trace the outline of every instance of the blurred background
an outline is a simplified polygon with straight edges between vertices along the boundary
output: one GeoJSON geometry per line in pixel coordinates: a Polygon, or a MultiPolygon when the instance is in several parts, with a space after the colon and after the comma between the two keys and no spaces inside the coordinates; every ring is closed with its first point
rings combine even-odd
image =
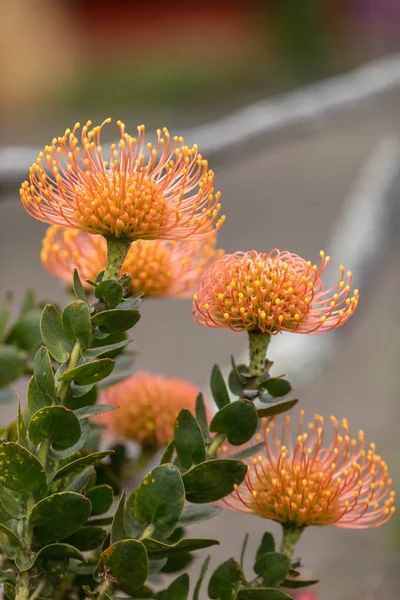
{"type": "MultiPolygon", "coordinates": [[[[244,2],[203,1],[199,3],[122,0],[14,0],[0,5],[0,243],[2,296],[12,291],[17,309],[26,287],[34,287],[40,299],[65,303],[64,288],[42,268],[39,256],[45,226],[27,217],[19,203],[18,188],[38,150],[76,121],[101,121],[106,117],[125,120],[129,132],[143,121],[149,130],[166,125],[175,135],[188,130],[188,142],[202,141],[216,175],[227,218],[219,240],[228,253],[236,250],[286,248],[316,262],[319,250],[343,249],[344,256],[332,256],[331,278],[341,262],[354,271],[354,283],[362,290],[359,311],[339,334],[329,333],[318,339],[318,356],[293,337],[271,344],[271,359],[283,360],[287,378],[297,381],[296,392],[308,414],[347,416],[352,430],[364,429],[368,441],[375,441],[388,463],[398,490],[400,482],[399,324],[400,271],[399,206],[400,154],[397,137],[400,132],[400,8],[399,0],[248,0],[244,2]],[[336,76],[347,72],[347,99],[338,100],[334,110],[320,110],[339,96],[336,76]],[[367,90],[381,87],[379,94],[361,92],[355,70],[375,60],[363,81],[367,90]],[[278,111],[284,104],[293,118],[283,128],[278,111]],[[318,97],[309,86],[322,81],[318,97]],[[219,131],[227,138],[219,145],[219,131]]],[[[380,529],[360,532],[315,529],[306,532],[298,548],[304,563],[320,581],[319,592],[321,600],[397,600],[400,596],[400,519],[380,529]]],[[[190,320],[190,301],[150,300],[143,307],[142,323],[135,328],[134,343],[140,354],[136,366],[186,378],[207,389],[207,380],[214,361],[227,368],[231,352],[240,359],[246,352],[246,336],[201,328],[190,320]]],[[[214,565],[238,552],[246,531],[250,532],[250,551],[256,547],[263,531],[280,529],[260,520],[227,512],[217,521],[197,526],[196,535],[224,536],[220,547],[212,552],[214,565]]],[[[12,404],[0,405],[2,423],[13,417],[12,404]]],[[[110,126],[104,132],[110,142],[117,131],[110,126]]]]}

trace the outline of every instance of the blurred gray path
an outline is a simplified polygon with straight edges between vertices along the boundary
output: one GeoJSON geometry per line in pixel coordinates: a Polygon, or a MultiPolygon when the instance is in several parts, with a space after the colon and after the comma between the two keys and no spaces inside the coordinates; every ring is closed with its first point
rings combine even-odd
{"type": "MultiPolygon", "coordinates": [[[[254,248],[264,252],[276,247],[296,252],[311,260],[317,260],[319,250],[325,246],[334,223],[360,169],[377,142],[388,133],[400,133],[399,95],[395,93],[348,112],[319,121],[313,129],[267,145],[260,140],[254,148],[249,142],[236,150],[228,162],[217,167],[217,183],[222,192],[227,221],[220,235],[220,244],[229,252],[254,248]]],[[[397,237],[391,245],[389,257],[380,257],[366,286],[362,289],[359,309],[338,340],[334,356],[314,381],[295,391],[310,417],[316,411],[326,415],[346,416],[353,430],[364,429],[368,440],[376,441],[379,451],[384,454],[398,484],[400,438],[397,431],[400,415],[399,392],[399,321],[400,273],[399,269],[400,241],[397,237]]],[[[299,549],[305,563],[322,582],[319,589],[322,600],[366,600],[366,591],[379,583],[379,593],[367,600],[396,600],[400,597],[400,577],[389,538],[395,528],[387,526],[381,529],[362,532],[314,529],[306,532],[299,549]]],[[[227,366],[231,352],[240,357],[246,344],[245,336],[228,331],[208,330],[191,321],[189,301],[147,301],[143,306],[142,321],[134,330],[134,344],[141,353],[136,366],[188,378],[204,386],[214,361],[227,366]]],[[[29,218],[20,206],[16,189],[0,205],[0,249],[3,290],[10,289],[18,299],[26,287],[34,286],[41,298],[65,302],[62,286],[42,269],[39,257],[40,245],[45,227],[29,218]]],[[[238,552],[245,532],[251,532],[250,551],[256,544],[265,529],[280,530],[261,519],[225,512],[222,519],[196,527],[196,535],[215,536],[225,533],[222,545],[212,552],[214,564],[238,552]]],[[[336,269],[340,263],[332,255],[331,268],[336,269]]],[[[4,410],[3,420],[13,414],[4,410]]],[[[357,286],[357,272],[353,280],[357,286]]]]}

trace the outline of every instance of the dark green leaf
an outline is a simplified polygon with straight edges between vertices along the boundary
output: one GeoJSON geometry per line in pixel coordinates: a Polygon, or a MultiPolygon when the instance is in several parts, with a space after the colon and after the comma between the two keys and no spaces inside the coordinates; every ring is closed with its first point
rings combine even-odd
{"type": "Polygon", "coordinates": [[[200,596],[199,596],[202,584],[210,563],[211,555],[208,555],[203,564],[200,571],[199,577],[194,590],[193,596],[193,600],[200,600],[200,596]]]}
{"type": "Polygon", "coordinates": [[[164,452],[160,461],[161,465],[172,462],[172,460],[175,448],[175,443],[173,439],[168,445],[164,452]]]}
{"type": "Polygon", "coordinates": [[[60,363],[66,362],[72,349],[72,345],[71,341],[67,339],[64,333],[62,319],[61,315],[54,305],[47,304],[44,309],[41,317],[40,326],[42,338],[51,356],[60,363]]]}
{"type": "Polygon", "coordinates": [[[319,580],[306,580],[290,579],[286,579],[281,583],[282,587],[285,587],[291,589],[297,589],[311,586],[316,584],[319,583],[319,580]]]}
{"type": "Polygon", "coordinates": [[[96,286],[94,291],[96,298],[104,300],[107,304],[109,309],[115,309],[122,300],[124,292],[123,287],[116,281],[111,279],[103,281],[96,286]]]}
{"type": "Polygon", "coordinates": [[[65,538],[71,535],[81,527],[82,527],[89,517],[91,510],[91,503],[87,498],[80,494],[73,492],[61,492],[52,495],[42,500],[35,505],[30,513],[29,524],[31,527],[35,527],[35,536],[44,543],[47,543],[65,538]]]}
{"type": "Polygon", "coordinates": [[[144,525],[154,524],[153,538],[165,538],[172,534],[176,526],[184,507],[185,492],[181,476],[178,469],[171,464],[164,464],[154,469],[147,474],[136,491],[134,499],[134,514],[137,521],[144,525]]]}
{"type": "Polygon", "coordinates": [[[15,347],[10,345],[0,345],[0,387],[4,387],[14,381],[23,374],[24,371],[28,364],[28,358],[26,353],[15,347]]]}
{"type": "Polygon", "coordinates": [[[78,549],[66,543],[55,543],[46,546],[41,549],[37,554],[36,561],[38,558],[49,559],[58,559],[71,558],[82,562],[86,562],[84,557],[78,549]]]}
{"type": "Polygon", "coordinates": [[[273,405],[267,408],[259,409],[258,408],[257,413],[259,418],[268,417],[280,414],[289,410],[295,406],[299,400],[295,399],[289,401],[273,405]]]}
{"type": "Polygon", "coordinates": [[[51,399],[45,394],[41,391],[36,382],[36,381],[33,375],[30,380],[28,385],[27,396],[27,403],[30,414],[32,414],[41,408],[51,405],[51,399]]]}
{"type": "Polygon", "coordinates": [[[193,463],[197,464],[206,460],[206,451],[204,439],[202,432],[195,418],[190,411],[186,409],[182,409],[177,418],[175,424],[175,433],[174,437],[175,445],[180,463],[187,470],[193,463]]]}
{"type": "Polygon", "coordinates": [[[10,331],[6,339],[6,343],[18,346],[21,349],[33,355],[38,349],[42,343],[40,328],[40,321],[42,310],[39,308],[35,308],[23,314],[10,331]]]}
{"type": "Polygon", "coordinates": [[[10,568],[8,569],[0,569],[0,582],[4,582],[7,581],[16,583],[15,582],[16,578],[16,574],[14,570],[10,568]]]}
{"type": "Polygon", "coordinates": [[[283,553],[272,552],[263,554],[257,558],[254,567],[255,573],[262,578],[265,586],[270,587],[276,587],[280,585],[285,578],[289,570],[290,564],[289,558],[283,553]]]}
{"type": "Polygon", "coordinates": [[[233,445],[241,445],[247,442],[253,436],[257,429],[258,421],[257,412],[253,402],[246,400],[239,400],[224,407],[216,413],[210,424],[210,431],[216,433],[225,433],[228,437],[228,441],[233,445]]]}
{"type": "Polygon", "coordinates": [[[103,452],[97,452],[83,457],[75,460],[69,463],[61,468],[55,473],[54,478],[57,478],[64,475],[69,472],[73,471],[87,465],[95,464],[102,459],[112,454],[112,451],[105,451],[103,452]]]}
{"type": "Polygon", "coordinates": [[[207,412],[206,407],[204,399],[203,394],[199,393],[196,399],[195,412],[197,421],[200,427],[203,434],[204,439],[207,440],[209,439],[209,434],[207,412]]]}
{"type": "MultiPolygon", "coordinates": [[[[82,399],[76,402],[83,403],[78,406],[76,408],[80,408],[83,406],[87,406],[95,404],[97,397],[97,391],[95,388],[95,384],[91,384],[83,386],[80,386],[72,382],[70,388],[70,397],[67,397],[68,401],[72,403],[75,401],[72,399],[82,399]]],[[[76,407],[68,406],[68,408],[74,408],[76,407]]]]}
{"type": "Polygon", "coordinates": [[[107,531],[99,527],[91,525],[86,525],[77,531],[71,536],[66,539],[68,543],[82,551],[87,551],[94,550],[100,547],[103,543],[107,535],[107,531]]]}
{"type": "Polygon", "coordinates": [[[129,594],[144,585],[146,581],[148,572],[148,561],[146,549],[142,543],[136,540],[122,540],[113,544],[103,552],[102,557],[111,571],[115,576],[123,589],[129,594]]]}
{"type": "Polygon", "coordinates": [[[189,575],[185,573],[178,577],[175,581],[171,583],[167,590],[166,595],[166,600],[187,600],[189,593],[189,588],[190,584],[189,575]]]}
{"type": "Polygon", "coordinates": [[[193,557],[188,553],[176,556],[172,556],[168,558],[160,559],[165,563],[160,570],[160,572],[165,573],[175,573],[184,569],[193,562],[193,557]]]}
{"type": "Polygon", "coordinates": [[[221,513],[222,508],[206,504],[204,505],[197,505],[187,504],[185,508],[180,517],[178,523],[179,526],[183,526],[185,527],[192,524],[213,518],[221,513]]]}
{"type": "Polygon", "coordinates": [[[110,375],[114,367],[115,362],[112,359],[104,358],[85,363],[67,371],[58,379],[61,381],[73,381],[79,385],[86,385],[99,382],[110,375]]]}
{"type": "Polygon", "coordinates": [[[237,561],[231,558],[219,566],[212,575],[209,582],[208,591],[209,598],[216,600],[231,600],[235,597],[235,593],[239,588],[243,581],[243,574],[237,561]]]}
{"type": "Polygon", "coordinates": [[[268,378],[260,383],[259,386],[267,391],[272,397],[277,398],[284,396],[290,392],[292,388],[291,384],[287,381],[283,379],[279,378],[268,378]]]}
{"type": "Polygon", "coordinates": [[[0,488],[0,502],[3,509],[12,517],[16,519],[22,519],[25,515],[25,507],[23,503],[23,495],[17,492],[12,492],[2,486],[0,488]]]}
{"type": "Polygon", "coordinates": [[[56,402],[56,394],[54,377],[54,373],[51,365],[49,353],[44,345],[36,353],[34,359],[34,375],[37,386],[42,393],[52,402],[56,402]]]}
{"type": "Polygon", "coordinates": [[[253,445],[255,446],[248,447],[233,454],[229,455],[229,458],[239,460],[243,460],[246,458],[253,456],[258,453],[265,447],[265,443],[264,442],[260,442],[260,443],[253,445]]]}
{"type": "Polygon", "coordinates": [[[110,404],[100,404],[102,405],[87,406],[77,409],[74,412],[75,416],[80,420],[88,418],[114,409],[119,408],[118,405],[110,404]]]}
{"type": "Polygon", "coordinates": [[[240,484],[246,476],[247,470],[247,466],[239,461],[227,459],[208,461],[194,467],[185,473],[182,478],[185,486],[187,501],[195,503],[206,503],[216,501],[231,493],[236,485],[240,484]]]}
{"type": "Polygon", "coordinates": [[[263,588],[253,589],[249,588],[240,590],[237,596],[237,600],[292,600],[292,597],[279,590],[272,588],[263,588]]]}
{"type": "Polygon", "coordinates": [[[187,539],[183,539],[172,545],[149,538],[145,538],[143,542],[151,559],[156,559],[174,556],[179,556],[188,552],[191,552],[216,545],[219,545],[219,541],[211,539],[199,539],[193,538],[187,539]]]}
{"type": "MultiPolygon", "coordinates": [[[[117,354],[115,351],[123,348],[130,344],[130,340],[124,338],[124,340],[111,344],[109,344],[88,349],[82,352],[82,358],[86,360],[88,359],[91,360],[91,359],[114,353],[117,354]]],[[[111,356],[107,356],[110,358],[111,356]]]]}
{"type": "Polygon", "coordinates": [[[261,544],[257,550],[256,556],[256,560],[263,555],[268,553],[272,553],[275,552],[275,541],[273,535],[269,532],[265,532],[262,538],[261,544]]]}
{"type": "Polygon", "coordinates": [[[89,347],[91,335],[91,330],[90,309],[85,300],[76,300],[64,309],[62,318],[65,335],[72,341],[78,340],[84,349],[89,347]]]}
{"type": "Polygon", "coordinates": [[[16,534],[10,529],[5,525],[2,523],[0,523],[0,531],[1,531],[8,537],[11,542],[17,546],[23,547],[22,546],[21,542],[16,534]]]}
{"type": "Polygon", "coordinates": [[[247,372],[248,368],[244,365],[236,365],[233,355],[231,356],[232,370],[229,375],[228,381],[229,387],[233,394],[240,396],[243,390],[246,383],[246,377],[243,377],[242,372],[247,372]]]}
{"type": "Polygon", "coordinates": [[[46,474],[41,464],[34,455],[25,448],[13,442],[4,442],[0,447],[0,483],[11,490],[25,494],[33,493],[38,496],[42,495],[47,491],[46,474]]]}
{"type": "Polygon", "coordinates": [[[106,513],[110,508],[113,502],[114,497],[114,493],[112,487],[106,484],[102,484],[91,488],[87,492],[87,496],[92,504],[92,515],[98,515],[106,513]]]}
{"type": "Polygon", "coordinates": [[[10,600],[15,600],[15,588],[13,584],[7,581],[4,584],[4,591],[5,599],[10,600]]]}
{"type": "Polygon", "coordinates": [[[18,400],[17,419],[17,442],[21,445],[28,448],[28,444],[27,431],[25,423],[23,414],[21,410],[20,402],[18,400]]]}
{"type": "Polygon", "coordinates": [[[73,270],[73,288],[75,295],[78,300],[87,301],[86,293],[80,279],[79,274],[76,268],[74,269],[73,270]]]}
{"type": "Polygon", "coordinates": [[[102,332],[108,333],[112,333],[120,331],[125,331],[130,329],[137,323],[140,318],[140,313],[136,310],[126,310],[115,309],[98,313],[92,318],[92,321],[95,326],[99,327],[102,332]]]}
{"type": "MultiPolygon", "coordinates": [[[[66,478],[66,482],[64,488],[60,490],[57,489],[57,491],[69,491],[73,492],[82,493],[86,487],[93,476],[94,470],[93,466],[87,466],[80,471],[70,474],[66,478]]],[[[58,479],[55,485],[62,483],[62,479],[58,479]]]]}
{"type": "Polygon", "coordinates": [[[85,444],[88,438],[90,430],[89,421],[87,420],[81,420],[80,422],[81,434],[78,442],[74,445],[64,450],[56,450],[53,446],[51,449],[51,455],[58,460],[60,460],[71,457],[79,451],[85,444]]]}
{"type": "Polygon", "coordinates": [[[73,411],[61,406],[49,406],[41,409],[34,414],[31,419],[28,426],[29,437],[36,446],[46,439],[51,441],[55,449],[65,449],[75,445],[79,440],[81,436],[81,427],[78,420],[73,411]]]}
{"type": "Polygon", "coordinates": [[[249,533],[246,533],[242,546],[240,556],[240,566],[243,571],[244,565],[244,560],[248,543],[249,537],[249,533]]]}
{"type": "Polygon", "coordinates": [[[230,397],[220,368],[217,364],[212,368],[211,379],[210,384],[213,397],[219,409],[222,408],[230,403],[230,397]]]}
{"type": "Polygon", "coordinates": [[[125,508],[125,492],[122,492],[121,496],[119,500],[117,509],[115,512],[112,523],[111,532],[111,544],[123,540],[126,536],[124,520],[125,508]]]}

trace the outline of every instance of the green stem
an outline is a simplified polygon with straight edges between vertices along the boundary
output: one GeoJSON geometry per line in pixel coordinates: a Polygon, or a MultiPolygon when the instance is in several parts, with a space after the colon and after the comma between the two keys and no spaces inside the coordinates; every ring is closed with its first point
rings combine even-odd
{"type": "MultiPolygon", "coordinates": [[[[30,553],[31,540],[32,536],[32,531],[28,524],[29,515],[35,503],[35,500],[31,494],[28,499],[25,518],[23,519],[22,528],[22,541],[24,549],[27,554],[30,553]]],[[[18,572],[16,581],[15,596],[15,600],[29,600],[29,594],[30,580],[29,571],[18,572]]]]}
{"type": "Polygon", "coordinates": [[[142,540],[147,538],[151,538],[155,530],[155,526],[153,524],[149,524],[144,530],[140,537],[139,536],[139,540],[142,540]]]}
{"type": "MultiPolygon", "coordinates": [[[[76,341],[70,356],[66,372],[76,367],[80,358],[81,346],[80,342],[76,341]]],[[[64,404],[70,385],[70,381],[64,381],[59,385],[58,395],[61,400],[61,404],[64,404]]]]}
{"type": "Polygon", "coordinates": [[[266,368],[266,353],[271,337],[269,333],[265,332],[265,333],[258,331],[249,331],[249,345],[250,355],[249,374],[254,377],[260,377],[265,374],[266,368]]]}
{"type": "Polygon", "coordinates": [[[106,268],[104,273],[103,280],[110,279],[119,279],[121,269],[129,248],[132,242],[132,239],[111,237],[107,239],[107,261],[106,268]]]}
{"type": "Polygon", "coordinates": [[[285,554],[289,559],[291,559],[296,545],[300,538],[304,530],[304,526],[297,526],[293,524],[283,524],[283,536],[281,546],[281,552],[285,554]]]}
{"type": "Polygon", "coordinates": [[[215,457],[217,451],[222,444],[225,440],[227,436],[225,433],[219,433],[213,438],[207,452],[207,457],[210,459],[215,457]]]}

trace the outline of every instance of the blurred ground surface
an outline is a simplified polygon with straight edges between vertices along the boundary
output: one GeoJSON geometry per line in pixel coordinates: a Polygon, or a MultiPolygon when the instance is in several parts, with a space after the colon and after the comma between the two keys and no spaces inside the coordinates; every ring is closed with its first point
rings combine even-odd
{"type": "MultiPolygon", "coordinates": [[[[258,143],[256,148],[246,145],[226,162],[218,160],[217,183],[222,192],[227,221],[220,235],[220,243],[227,251],[255,249],[266,251],[275,247],[286,248],[313,260],[318,259],[318,251],[325,246],[332,226],[360,168],[380,137],[389,132],[400,132],[399,96],[394,94],[389,98],[381,99],[345,114],[337,115],[317,124],[313,130],[298,131],[272,142],[258,143]]],[[[296,392],[309,416],[317,411],[325,415],[347,416],[353,431],[363,428],[369,441],[376,441],[379,451],[386,457],[398,485],[400,440],[397,429],[400,416],[398,392],[400,380],[398,364],[400,360],[398,299],[400,295],[400,240],[397,235],[390,248],[390,255],[382,259],[368,286],[361,289],[361,302],[357,313],[338,339],[335,357],[321,375],[296,392]]],[[[377,530],[356,532],[336,529],[306,531],[299,547],[304,563],[322,582],[319,587],[321,600],[397,600],[400,596],[399,558],[392,546],[393,530],[390,526],[377,530]]],[[[144,303],[142,320],[134,331],[135,347],[140,350],[137,367],[185,377],[205,387],[213,362],[228,365],[230,352],[239,356],[246,344],[245,336],[230,332],[204,329],[191,321],[189,301],[150,301],[144,303]]],[[[26,287],[34,286],[40,298],[64,303],[65,298],[62,288],[41,266],[39,256],[41,239],[46,227],[27,217],[20,205],[16,188],[0,200],[0,248],[2,289],[13,291],[18,300],[26,287]]],[[[196,527],[196,535],[222,538],[221,546],[212,552],[214,564],[238,554],[245,532],[250,531],[249,556],[265,530],[270,529],[279,534],[279,528],[259,519],[226,511],[218,521],[212,521],[196,527]]],[[[3,420],[10,419],[14,412],[10,406],[1,407],[3,420]]],[[[47,138],[37,140],[38,148],[48,142],[47,138]]],[[[200,563],[198,559],[194,568],[196,573],[200,563]]]]}

